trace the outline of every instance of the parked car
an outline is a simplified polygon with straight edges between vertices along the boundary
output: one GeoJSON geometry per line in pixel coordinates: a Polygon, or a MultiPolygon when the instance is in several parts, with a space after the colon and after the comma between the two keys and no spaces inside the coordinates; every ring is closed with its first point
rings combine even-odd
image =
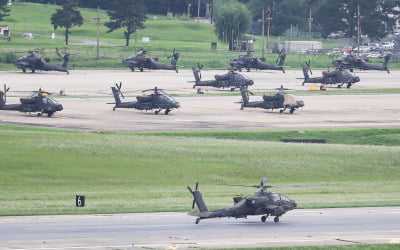
{"type": "Polygon", "coordinates": [[[329,55],[336,55],[341,54],[341,52],[340,48],[331,48],[333,49],[326,54],[329,55]]]}
{"type": "Polygon", "coordinates": [[[385,49],[393,49],[394,47],[394,43],[392,42],[382,42],[381,45],[382,48],[385,49]]]}
{"type": "Polygon", "coordinates": [[[345,46],[344,48],[343,46],[342,52],[344,53],[348,53],[352,51],[353,50],[352,46],[345,46]]]}
{"type": "Polygon", "coordinates": [[[327,37],[329,39],[336,39],[343,38],[345,37],[345,33],[341,31],[337,31],[339,32],[334,32],[330,33],[327,37]]]}
{"type": "Polygon", "coordinates": [[[33,34],[31,33],[24,33],[22,36],[23,39],[27,39],[31,40],[35,38],[33,34]]]}
{"type": "Polygon", "coordinates": [[[368,47],[369,47],[371,51],[379,51],[381,49],[381,45],[378,43],[368,43],[368,47]]]}
{"type": "Polygon", "coordinates": [[[367,46],[358,46],[354,48],[353,51],[353,52],[362,53],[366,53],[370,52],[370,48],[367,46]]]}

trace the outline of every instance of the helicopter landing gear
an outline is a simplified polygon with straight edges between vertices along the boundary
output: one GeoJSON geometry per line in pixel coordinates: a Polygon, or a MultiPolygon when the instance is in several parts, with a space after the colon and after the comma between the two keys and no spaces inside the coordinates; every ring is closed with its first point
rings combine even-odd
{"type": "Polygon", "coordinates": [[[51,117],[54,113],[55,112],[51,112],[47,113],[48,117],[51,117]]]}
{"type": "Polygon", "coordinates": [[[144,68],[140,68],[140,72],[143,72],[144,68]]]}
{"type": "Polygon", "coordinates": [[[26,68],[22,68],[23,73],[26,73],[26,68]]]}
{"type": "Polygon", "coordinates": [[[155,115],[158,115],[160,111],[158,110],[156,110],[155,113],[155,115]]]}
{"type": "Polygon", "coordinates": [[[296,109],[292,107],[290,110],[290,114],[292,114],[295,110],[296,109]]]}
{"type": "Polygon", "coordinates": [[[275,217],[274,220],[275,223],[279,223],[279,217],[275,217]]]}
{"type": "Polygon", "coordinates": [[[230,89],[232,93],[234,90],[235,92],[235,88],[234,87],[230,89]]]}
{"type": "Polygon", "coordinates": [[[261,220],[264,224],[269,215],[264,215],[266,216],[263,216],[262,215],[261,220]]]}
{"type": "Polygon", "coordinates": [[[117,110],[115,109],[117,108],[113,107],[113,111],[117,110]]]}
{"type": "Polygon", "coordinates": [[[37,117],[41,117],[42,115],[42,113],[37,113],[37,117]]]}
{"type": "Polygon", "coordinates": [[[348,90],[352,85],[351,83],[348,83],[347,86],[348,90]]]}
{"type": "Polygon", "coordinates": [[[198,224],[200,222],[200,218],[197,218],[195,222],[195,224],[198,224]]]}
{"type": "Polygon", "coordinates": [[[170,109],[166,109],[165,111],[165,115],[168,115],[171,110],[170,109]]]}

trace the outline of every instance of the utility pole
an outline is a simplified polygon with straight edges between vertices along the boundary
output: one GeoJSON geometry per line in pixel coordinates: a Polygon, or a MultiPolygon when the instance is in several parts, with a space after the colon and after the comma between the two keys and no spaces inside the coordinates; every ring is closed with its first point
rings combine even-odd
{"type": "Polygon", "coordinates": [[[188,10],[187,12],[188,18],[188,22],[190,19],[190,11],[191,5],[189,2],[188,6],[188,10]]]}
{"type": "Polygon", "coordinates": [[[96,59],[99,60],[99,42],[100,44],[99,37],[100,21],[102,19],[99,15],[100,10],[98,5],[97,12],[97,17],[93,17],[94,20],[96,20],[97,26],[97,35],[96,52],[96,59]]]}
{"type": "Polygon", "coordinates": [[[197,16],[199,19],[200,15],[200,1],[202,0],[198,0],[198,7],[197,16]]]}
{"type": "Polygon", "coordinates": [[[268,7],[267,14],[267,25],[268,23],[267,28],[267,53],[269,50],[269,44],[270,28],[272,18],[271,15],[271,11],[270,7],[268,7]]]}
{"type": "Polygon", "coordinates": [[[360,27],[360,17],[361,19],[360,12],[360,7],[361,6],[357,5],[357,17],[356,15],[357,21],[357,45],[358,51],[359,53],[360,39],[361,32],[360,27]]]}
{"type": "Polygon", "coordinates": [[[262,16],[261,20],[258,21],[261,23],[261,35],[262,39],[261,43],[262,49],[262,58],[266,57],[265,56],[264,43],[264,27],[265,21],[265,17],[264,15],[265,11],[263,8],[262,12],[262,16]]]}
{"type": "Polygon", "coordinates": [[[311,8],[310,7],[309,14],[308,22],[309,24],[309,39],[311,42],[312,38],[312,31],[311,33],[312,24],[313,20],[311,12],[311,8]]]}

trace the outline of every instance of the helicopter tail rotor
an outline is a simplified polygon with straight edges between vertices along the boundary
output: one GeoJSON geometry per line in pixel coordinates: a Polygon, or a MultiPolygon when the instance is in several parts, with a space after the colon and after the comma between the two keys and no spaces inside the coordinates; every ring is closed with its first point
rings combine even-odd
{"type": "Polygon", "coordinates": [[[198,61],[198,69],[200,80],[202,78],[201,71],[204,65],[199,63],[198,61]]]}
{"type": "Polygon", "coordinates": [[[4,84],[4,92],[2,91],[0,91],[0,106],[3,106],[6,102],[6,98],[7,92],[8,92],[10,88],[5,85],[7,84],[4,84]]]}
{"type": "Polygon", "coordinates": [[[284,63],[286,58],[286,54],[285,49],[282,49],[279,54],[277,59],[276,60],[276,64],[279,66],[283,66],[284,63]]]}
{"type": "Polygon", "coordinates": [[[198,208],[199,208],[200,212],[204,212],[208,211],[208,209],[204,201],[201,193],[198,189],[198,187],[199,183],[196,183],[195,190],[192,190],[188,185],[187,187],[189,191],[190,191],[193,196],[192,210],[193,209],[196,204],[198,208]]]}
{"type": "Polygon", "coordinates": [[[123,99],[125,98],[121,90],[122,86],[122,82],[118,83],[120,84],[116,83],[115,86],[116,84],[116,88],[123,99]]]}

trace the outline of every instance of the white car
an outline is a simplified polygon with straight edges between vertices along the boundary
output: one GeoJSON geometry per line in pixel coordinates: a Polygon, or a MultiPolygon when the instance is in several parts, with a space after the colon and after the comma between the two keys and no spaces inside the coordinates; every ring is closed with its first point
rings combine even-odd
{"type": "Polygon", "coordinates": [[[355,52],[363,53],[367,53],[370,52],[370,48],[367,46],[359,46],[357,47],[356,47],[352,50],[355,52]]]}
{"type": "Polygon", "coordinates": [[[381,45],[382,48],[385,49],[393,49],[394,47],[394,43],[392,42],[382,42],[381,45]]]}

